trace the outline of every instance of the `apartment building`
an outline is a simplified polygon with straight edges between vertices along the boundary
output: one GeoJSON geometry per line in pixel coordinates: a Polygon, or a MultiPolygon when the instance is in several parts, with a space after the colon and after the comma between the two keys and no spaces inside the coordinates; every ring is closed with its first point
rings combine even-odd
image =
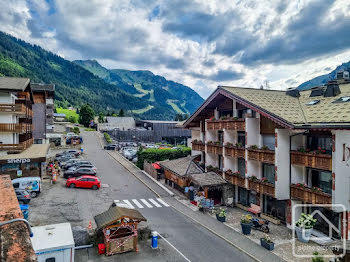
{"type": "Polygon", "coordinates": [[[4,155],[8,152],[19,152],[29,147],[33,142],[32,129],[32,119],[33,115],[32,108],[33,97],[30,88],[30,79],[26,78],[20,78],[0,77],[0,154],[4,155]]]}
{"type": "Polygon", "coordinates": [[[31,88],[33,95],[33,102],[34,100],[33,109],[34,116],[33,121],[34,128],[33,132],[34,144],[45,144],[50,143],[50,140],[56,139],[57,135],[54,132],[54,95],[55,85],[51,84],[43,84],[31,83],[31,88]]]}
{"type": "Polygon", "coordinates": [[[26,176],[41,176],[45,166],[46,156],[50,145],[33,145],[33,120],[34,116],[32,108],[33,106],[33,93],[31,87],[30,79],[26,78],[4,77],[0,77],[0,174],[10,175],[12,179],[17,177],[26,176]]]}
{"type": "MultiPolygon", "coordinates": [[[[349,238],[350,222],[350,81],[346,79],[340,79],[310,90],[304,91],[294,90],[280,91],[223,86],[219,86],[193,115],[183,125],[192,131],[192,155],[201,154],[201,164],[223,176],[232,186],[231,195],[237,205],[245,209],[253,203],[259,205],[264,215],[291,226],[292,215],[299,216],[301,212],[311,213],[318,209],[326,215],[327,219],[337,226],[341,233],[333,232],[333,236],[349,238]],[[348,212],[341,212],[337,207],[317,207],[293,208],[297,204],[343,204],[348,212]],[[345,222],[346,229],[342,230],[345,222]]],[[[320,218],[314,229],[328,236],[329,226],[326,220],[320,218]]]]}

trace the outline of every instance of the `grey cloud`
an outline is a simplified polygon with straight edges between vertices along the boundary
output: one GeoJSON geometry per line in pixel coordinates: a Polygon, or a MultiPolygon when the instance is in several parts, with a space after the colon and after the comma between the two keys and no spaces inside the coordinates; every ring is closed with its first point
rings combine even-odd
{"type": "Polygon", "coordinates": [[[290,64],[300,62],[318,56],[346,50],[350,47],[350,38],[347,36],[350,31],[350,19],[347,17],[337,17],[336,21],[332,24],[323,24],[322,20],[325,16],[326,11],[329,9],[333,1],[329,0],[325,1],[317,1],[311,3],[301,11],[299,15],[288,26],[286,32],[282,35],[273,38],[264,45],[260,43],[253,44],[248,47],[240,58],[240,62],[247,65],[252,65],[269,63],[276,64],[290,64]]]}
{"type": "Polygon", "coordinates": [[[210,80],[218,82],[223,82],[237,80],[243,78],[245,74],[241,72],[238,72],[234,70],[230,69],[226,69],[222,70],[218,70],[216,73],[209,75],[205,75],[193,72],[189,74],[196,78],[210,80]]]}

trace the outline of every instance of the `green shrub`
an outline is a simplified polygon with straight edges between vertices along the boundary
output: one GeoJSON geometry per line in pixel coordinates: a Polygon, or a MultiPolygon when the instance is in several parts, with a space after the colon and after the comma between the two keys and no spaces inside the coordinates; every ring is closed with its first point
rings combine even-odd
{"type": "Polygon", "coordinates": [[[109,134],[105,132],[104,131],[104,136],[107,143],[112,143],[112,140],[109,134]]]}
{"type": "Polygon", "coordinates": [[[79,127],[74,127],[73,130],[74,133],[78,135],[79,135],[80,131],[79,127]]]}
{"type": "Polygon", "coordinates": [[[137,166],[142,169],[143,168],[143,164],[145,160],[148,162],[154,162],[161,161],[169,159],[175,159],[179,158],[184,157],[191,154],[191,148],[187,147],[182,147],[178,149],[165,148],[163,149],[149,148],[151,149],[142,149],[141,147],[137,153],[138,159],[137,166]]]}

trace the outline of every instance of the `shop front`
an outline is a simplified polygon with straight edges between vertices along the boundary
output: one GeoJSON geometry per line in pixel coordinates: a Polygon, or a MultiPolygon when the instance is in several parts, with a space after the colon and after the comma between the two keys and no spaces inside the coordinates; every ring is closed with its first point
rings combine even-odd
{"type": "Polygon", "coordinates": [[[41,177],[45,171],[46,161],[46,156],[49,149],[49,144],[33,144],[27,149],[18,154],[11,154],[0,156],[0,175],[7,174],[5,175],[10,175],[11,179],[22,177],[41,177]]]}

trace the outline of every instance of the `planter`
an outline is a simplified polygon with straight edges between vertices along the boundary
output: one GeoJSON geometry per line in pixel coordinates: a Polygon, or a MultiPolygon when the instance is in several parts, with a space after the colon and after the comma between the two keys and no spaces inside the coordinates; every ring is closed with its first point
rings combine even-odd
{"type": "Polygon", "coordinates": [[[265,248],[270,251],[272,251],[274,248],[274,242],[267,242],[264,238],[260,238],[260,242],[261,246],[265,248]]]}
{"type": "Polygon", "coordinates": [[[223,217],[218,216],[218,214],[216,214],[216,217],[218,221],[222,222],[226,222],[226,217],[225,216],[223,217]]]}
{"type": "Polygon", "coordinates": [[[248,235],[251,233],[252,223],[247,224],[243,223],[241,223],[242,231],[243,234],[248,235]]]}
{"type": "Polygon", "coordinates": [[[310,239],[311,235],[313,229],[311,228],[312,229],[307,229],[296,227],[295,226],[295,230],[297,235],[298,240],[305,243],[308,243],[310,239]]]}
{"type": "Polygon", "coordinates": [[[260,215],[261,218],[266,220],[274,224],[279,225],[281,224],[281,221],[278,219],[266,214],[262,213],[260,215]]]}

